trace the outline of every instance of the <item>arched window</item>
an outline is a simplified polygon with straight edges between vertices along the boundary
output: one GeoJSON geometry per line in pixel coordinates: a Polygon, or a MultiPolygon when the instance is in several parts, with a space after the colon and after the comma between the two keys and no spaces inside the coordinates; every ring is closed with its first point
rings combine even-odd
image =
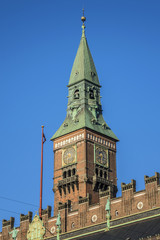
{"type": "Polygon", "coordinates": [[[103,173],[101,169],[100,171],[100,177],[104,176],[103,175],[103,173]]]}
{"type": "Polygon", "coordinates": [[[93,90],[90,90],[89,95],[90,99],[94,99],[94,94],[93,90]]]}
{"type": "Polygon", "coordinates": [[[118,210],[115,210],[115,216],[118,216],[118,210]]]}
{"type": "Polygon", "coordinates": [[[74,99],[79,99],[80,96],[78,88],[76,91],[75,89],[74,95],[74,99]]]}
{"type": "Polygon", "coordinates": [[[106,180],[107,177],[107,173],[105,171],[104,173],[104,177],[106,180]]]}
{"type": "Polygon", "coordinates": [[[67,171],[63,172],[63,178],[66,178],[66,172],[67,171]]]}
{"type": "Polygon", "coordinates": [[[72,169],[72,175],[75,175],[76,171],[75,169],[76,168],[72,169]]]}
{"type": "Polygon", "coordinates": [[[71,170],[68,170],[68,177],[71,177],[71,170]]]}

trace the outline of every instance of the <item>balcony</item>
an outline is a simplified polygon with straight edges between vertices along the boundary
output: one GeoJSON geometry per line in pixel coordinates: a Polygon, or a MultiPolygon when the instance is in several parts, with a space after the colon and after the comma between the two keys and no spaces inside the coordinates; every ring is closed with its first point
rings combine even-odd
{"type": "Polygon", "coordinates": [[[58,188],[61,196],[62,194],[62,189],[64,192],[64,194],[66,194],[68,190],[68,192],[69,194],[72,188],[73,192],[75,191],[75,186],[78,190],[78,175],[73,175],[75,176],[71,176],[59,181],[58,182],[58,188]]]}
{"type": "Polygon", "coordinates": [[[102,177],[95,175],[93,178],[93,187],[94,191],[100,191],[98,190],[105,191],[109,188],[108,187],[113,185],[113,183],[105,178],[103,177],[102,177]]]}
{"type": "Polygon", "coordinates": [[[76,183],[78,182],[78,175],[73,175],[75,176],[68,177],[62,180],[58,181],[58,187],[62,187],[69,184],[76,183]]]}

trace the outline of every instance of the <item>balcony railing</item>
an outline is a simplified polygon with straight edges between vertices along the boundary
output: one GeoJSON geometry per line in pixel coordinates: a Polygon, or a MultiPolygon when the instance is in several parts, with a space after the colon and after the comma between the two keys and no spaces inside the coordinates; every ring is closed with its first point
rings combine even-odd
{"type": "Polygon", "coordinates": [[[62,180],[58,181],[58,187],[61,187],[65,185],[73,183],[77,183],[78,181],[78,175],[73,175],[75,176],[68,177],[62,180]]]}

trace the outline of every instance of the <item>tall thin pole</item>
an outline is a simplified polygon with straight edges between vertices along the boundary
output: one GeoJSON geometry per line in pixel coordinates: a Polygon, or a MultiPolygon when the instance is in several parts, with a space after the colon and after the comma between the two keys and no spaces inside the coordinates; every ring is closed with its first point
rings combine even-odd
{"type": "Polygon", "coordinates": [[[40,182],[40,202],[39,213],[39,217],[42,218],[42,190],[43,176],[43,139],[44,135],[43,130],[44,126],[42,126],[42,135],[41,150],[41,167],[40,182]]]}

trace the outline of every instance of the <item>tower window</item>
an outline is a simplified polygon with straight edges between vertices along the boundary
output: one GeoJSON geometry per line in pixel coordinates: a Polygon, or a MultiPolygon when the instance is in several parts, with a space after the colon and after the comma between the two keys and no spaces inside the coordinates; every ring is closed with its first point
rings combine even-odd
{"type": "Polygon", "coordinates": [[[107,177],[107,173],[105,171],[104,173],[104,177],[106,180],[107,177]]]}
{"type": "Polygon", "coordinates": [[[71,170],[69,170],[68,173],[68,177],[71,177],[71,170]]]}
{"type": "Polygon", "coordinates": [[[76,173],[75,169],[75,167],[72,171],[72,175],[75,175],[75,171],[76,173]]]}
{"type": "Polygon", "coordinates": [[[90,91],[89,95],[90,99],[94,99],[94,94],[93,90],[90,90],[90,91]]]}
{"type": "Polygon", "coordinates": [[[96,167],[96,174],[98,177],[98,169],[96,167]]]}
{"type": "Polygon", "coordinates": [[[100,177],[104,176],[103,175],[103,173],[101,169],[100,171],[100,177]]]}
{"type": "Polygon", "coordinates": [[[74,99],[79,99],[80,96],[78,88],[76,91],[75,89],[74,95],[74,99]]]}
{"type": "Polygon", "coordinates": [[[63,178],[66,178],[66,172],[67,171],[63,172],[63,178]]]}

